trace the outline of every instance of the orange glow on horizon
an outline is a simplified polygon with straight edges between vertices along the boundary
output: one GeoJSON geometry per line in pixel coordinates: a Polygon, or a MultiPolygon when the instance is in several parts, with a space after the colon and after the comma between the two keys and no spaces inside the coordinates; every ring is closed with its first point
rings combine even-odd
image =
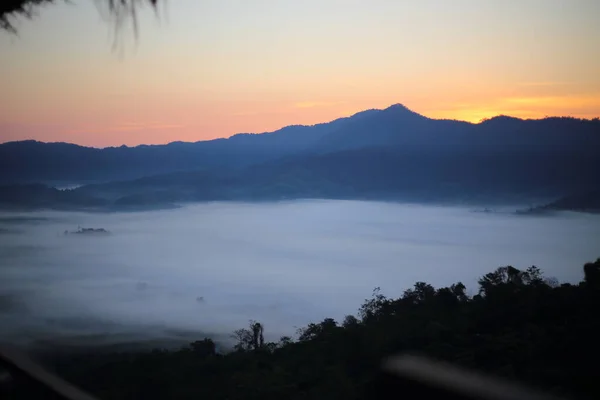
{"type": "Polygon", "coordinates": [[[406,2],[377,0],[372,2],[348,1],[341,8],[337,0],[307,0],[300,2],[265,0],[250,2],[180,0],[169,7],[169,22],[158,24],[152,11],[140,14],[141,41],[123,58],[111,52],[106,23],[98,18],[97,9],[86,1],[41,8],[39,17],[19,25],[19,38],[0,34],[0,52],[3,56],[0,92],[6,100],[0,108],[0,142],[29,139],[51,142],[62,141],[97,147],[208,140],[240,133],[259,133],[273,131],[288,125],[323,123],[369,109],[382,109],[398,102],[429,118],[463,120],[475,123],[498,114],[530,119],[564,115],[590,119],[600,116],[600,27],[594,17],[600,13],[600,1],[549,3],[542,0],[489,2],[471,0],[406,2]]]}
{"type": "Polygon", "coordinates": [[[427,116],[438,119],[456,119],[474,123],[500,115],[504,115],[524,119],[539,119],[554,116],[567,116],[586,119],[598,118],[600,114],[600,95],[596,96],[566,97],[555,96],[527,97],[513,97],[496,100],[488,105],[483,104],[459,104],[453,109],[433,111],[427,116]]]}
{"type": "MultiPolygon", "coordinates": [[[[328,122],[338,118],[347,117],[367,109],[382,109],[399,102],[393,101],[370,105],[364,102],[303,101],[277,107],[253,108],[230,112],[227,107],[208,107],[195,113],[179,112],[165,112],[160,119],[153,118],[152,113],[140,112],[135,119],[127,120],[119,117],[103,118],[88,118],[63,124],[62,118],[51,118],[45,123],[41,121],[34,124],[5,120],[0,123],[7,141],[29,139],[45,141],[65,141],[95,147],[147,144],[164,144],[175,141],[193,142],[231,136],[237,133],[260,133],[274,131],[288,125],[311,125],[328,122]],[[15,136],[11,138],[11,131],[15,136]]],[[[499,115],[506,115],[524,119],[538,119],[550,116],[568,116],[590,119],[599,117],[600,97],[593,97],[565,99],[561,98],[533,98],[529,97],[500,99],[489,103],[459,103],[455,105],[446,103],[437,108],[430,103],[404,104],[410,109],[429,118],[461,120],[473,123],[499,115]]]]}

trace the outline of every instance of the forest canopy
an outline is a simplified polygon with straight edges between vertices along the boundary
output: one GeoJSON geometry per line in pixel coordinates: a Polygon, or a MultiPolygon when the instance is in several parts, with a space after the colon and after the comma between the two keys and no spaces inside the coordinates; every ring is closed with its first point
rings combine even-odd
{"type": "Polygon", "coordinates": [[[235,347],[227,352],[218,351],[219,344],[206,337],[178,350],[157,349],[150,352],[88,352],[74,356],[49,357],[47,363],[62,376],[102,399],[124,399],[128,398],[161,399],[171,398],[184,399],[369,399],[381,397],[373,390],[381,360],[395,354],[418,354],[490,375],[529,385],[553,394],[581,398],[600,398],[596,365],[597,333],[600,327],[597,310],[600,305],[600,259],[584,265],[584,279],[576,284],[562,283],[546,276],[535,266],[522,270],[507,265],[480,277],[476,294],[471,296],[464,285],[458,282],[447,287],[435,288],[426,282],[418,282],[395,298],[385,296],[377,289],[359,308],[356,316],[348,315],[341,321],[328,318],[299,329],[295,338],[283,337],[276,342],[264,341],[269,328],[256,321],[233,333],[235,347]]]}

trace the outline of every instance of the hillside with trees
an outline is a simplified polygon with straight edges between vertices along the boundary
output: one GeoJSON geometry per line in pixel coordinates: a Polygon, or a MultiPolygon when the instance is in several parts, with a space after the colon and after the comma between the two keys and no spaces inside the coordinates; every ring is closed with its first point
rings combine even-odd
{"type": "Polygon", "coordinates": [[[370,399],[380,396],[375,385],[381,360],[397,353],[419,354],[491,375],[526,384],[554,394],[593,399],[600,397],[596,364],[600,323],[597,312],[600,301],[600,260],[584,265],[584,279],[578,284],[561,283],[545,277],[536,266],[521,270],[508,266],[502,267],[480,278],[477,294],[470,296],[461,282],[439,289],[420,281],[397,297],[386,297],[377,290],[360,307],[356,316],[348,315],[342,322],[327,318],[298,330],[297,338],[283,337],[276,343],[265,342],[263,333],[269,328],[253,320],[247,328],[232,333],[237,345],[229,353],[218,352],[216,343],[209,338],[196,341],[178,351],[159,349],[149,352],[113,353],[98,351],[70,356],[46,355],[46,363],[65,378],[103,399],[282,399],[370,399]]]}

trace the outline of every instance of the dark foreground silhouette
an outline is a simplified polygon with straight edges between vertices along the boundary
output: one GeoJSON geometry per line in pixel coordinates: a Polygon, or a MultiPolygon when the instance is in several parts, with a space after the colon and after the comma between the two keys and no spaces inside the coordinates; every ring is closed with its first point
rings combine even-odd
{"type": "MultiPolygon", "coordinates": [[[[113,353],[99,352],[67,356],[46,356],[45,363],[61,376],[102,399],[332,399],[379,398],[377,382],[382,359],[397,353],[414,353],[543,389],[547,393],[579,398],[600,398],[599,373],[596,367],[598,343],[600,292],[600,260],[584,265],[584,280],[578,284],[558,283],[555,279],[543,277],[539,268],[531,267],[524,271],[508,266],[487,274],[480,279],[478,294],[469,297],[462,282],[438,289],[420,281],[396,299],[383,296],[378,290],[359,308],[358,317],[347,316],[341,324],[329,318],[299,330],[297,341],[285,336],[277,343],[264,342],[264,328],[259,322],[251,321],[249,328],[234,332],[237,344],[231,352],[219,354],[211,338],[197,341],[178,351],[156,350],[144,353],[113,353]]],[[[403,393],[391,393],[387,396],[401,397],[403,393]]]]}

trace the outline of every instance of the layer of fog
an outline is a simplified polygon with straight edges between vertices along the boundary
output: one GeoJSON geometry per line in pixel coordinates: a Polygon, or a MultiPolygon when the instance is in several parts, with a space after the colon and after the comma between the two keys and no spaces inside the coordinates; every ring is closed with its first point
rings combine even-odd
{"type": "Polygon", "coordinates": [[[463,281],[474,294],[478,277],[502,264],[523,268],[534,265],[561,281],[578,282],[582,277],[582,264],[600,257],[600,217],[570,213],[549,217],[528,217],[505,214],[474,213],[469,210],[353,201],[307,201],[267,204],[209,203],[166,211],[102,214],[51,212],[0,214],[0,340],[23,343],[44,340],[85,343],[166,339],[188,341],[208,335],[223,339],[253,318],[264,323],[267,339],[276,340],[282,335],[294,335],[296,328],[329,316],[338,319],[353,313],[378,285],[384,294],[396,297],[419,280],[438,286],[463,281]],[[77,230],[77,226],[109,229],[111,236],[63,235],[64,230],[77,230]]]}

